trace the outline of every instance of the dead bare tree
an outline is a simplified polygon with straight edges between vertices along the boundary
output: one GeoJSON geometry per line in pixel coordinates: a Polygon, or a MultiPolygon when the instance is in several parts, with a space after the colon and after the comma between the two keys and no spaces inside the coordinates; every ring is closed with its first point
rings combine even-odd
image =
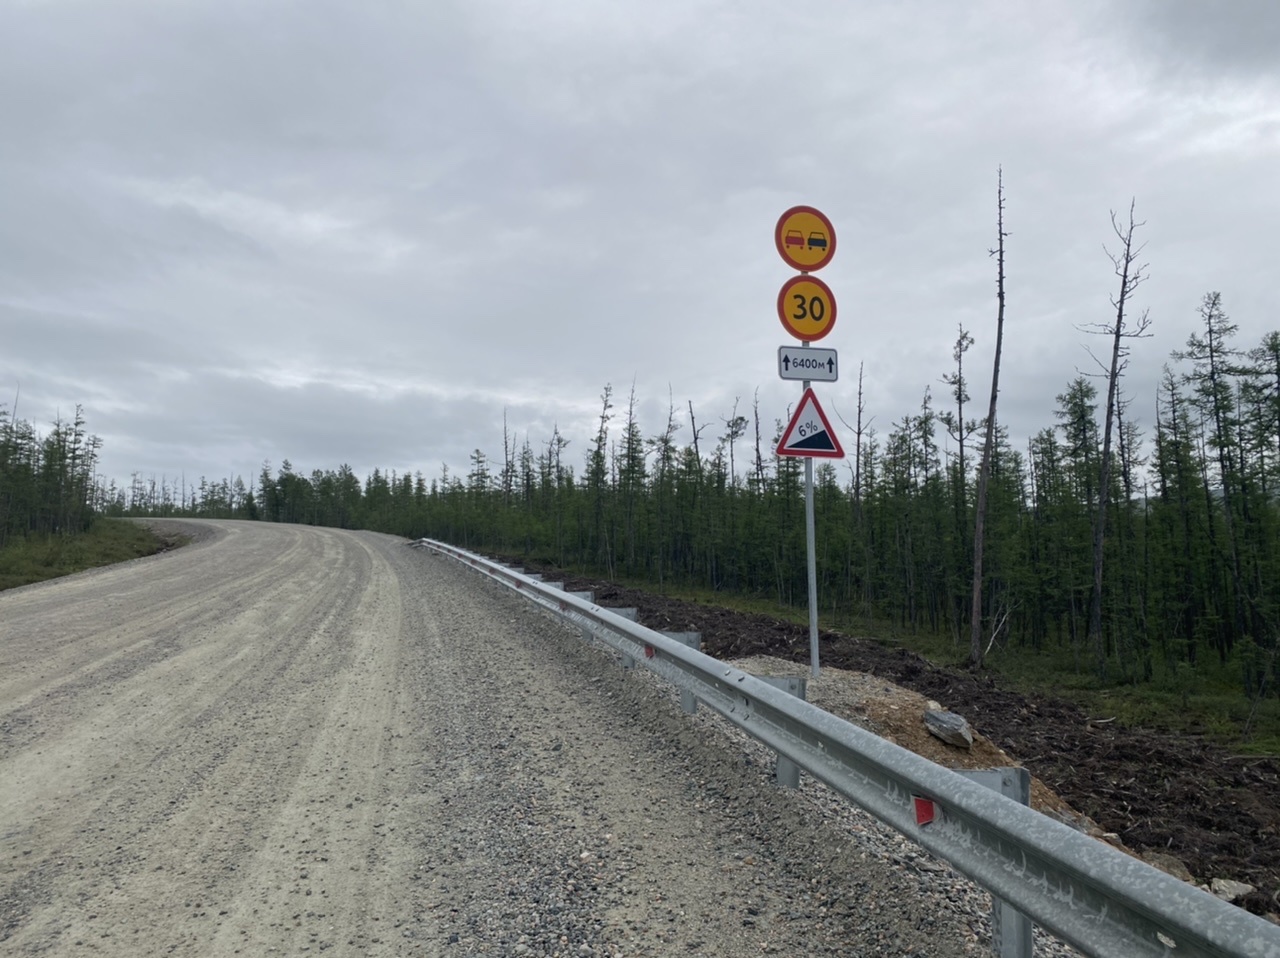
{"type": "Polygon", "coordinates": [[[860,517],[863,498],[862,479],[862,458],[864,434],[874,421],[874,417],[864,422],[865,407],[863,389],[864,364],[860,362],[856,400],[856,421],[852,426],[839,411],[838,407],[833,406],[834,413],[846,428],[855,433],[855,455],[853,464],[845,463],[851,471],[853,501],[855,516],[860,517]]]}
{"type": "Polygon", "coordinates": [[[863,420],[865,407],[864,402],[863,386],[864,364],[860,362],[858,380],[855,437],[855,451],[854,496],[857,510],[860,516],[863,498],[862,479],[862,452],[864,428],[863,420]]]}
{"type": "Polygon", "coordinates": [[[762,457],[759,406],[759,387],[756,388],[753,400],[753,413],[755,437],[755,452],[754,469],[756,480],[756,488],[758,492],[763,492],[765,484],[764,462],[762,457]]]}
{"type": "Polygon", "coordinates": [[[503,415],[503,437],[504,457],[501,478],[501,488],[504,507],[509,507],[514,490],[515,472],[515,438],[509,434],[507,410],[504,406],[503,415]]]}
{"type": "Polygon", "coordinates": [[[1100,679],[1106,678],[1107,650],[1102,628],[1102,599],[1106,521],[1110,495],[1112,435],[1118,407],[1118,382],[1127,364],[1128,349],[1122,344],[1125,339],[1147,337],[1150,321],[1145,311],[1131,326],[1127,324],[1126,310],[1133,292],[1145,279],[1146,264],[1136,262],[1146,244],[1134,247],[1134,231],[1146,223],[1135,223],[1134,216],[1136,201],[1132,199],[1126,225],[1120,224],[1114,211],[1110,214],[1113,230],[1120,243],[1120,251],[1114,254],[1107,250],[1120,284],[1118,295],[1110,299],[1116,317],[1108,324],[1086,324],[1081,330],[1111,337],[1112,347],[1109,366],[1106,370],[1108,385],[1098,492],[1092,531],[1092,582],[1088,630],[1089,642],[1094,652],[1095,668],[1100,679]]]}
{"type": "Polygon", "coordinates": [[[729,487],[735,487],[737,482],[735,456],[735,442],[745,435],[748,422],[745,417],[738,415],[737,411],[740,401],[740,396],[735,398],[730,418],[720,417],[727,430],[721,441],[728,444],[729,458],[729,487]]]}
{"type": "Polygon", "coordinates": [[[1004,199],[1003,195],[1002,168],[998,168],[998,216],[997,221],[998,245],[988,253],[997,258],[997,330],[990,397],[983,451],[978,473],[974,541],[970,650],[969,664],[973,669],[981,668],[983,663],[982,620],[983,554],[989,478],[995,437],[998,389],[1005,309],[1005,251],[1004,242],[1007,235],[1003,227],[1004,199]]]}
{"type": "Polygon", "coordinates": [[[700,470],[701,467],[701,459],[699,445],[699,439],[701,430],[706,427],[697,427],[691,399],[688,404],[690,415],[690,426],[693,437],[693,447],[695,455],[695,460],[700,470]]]}

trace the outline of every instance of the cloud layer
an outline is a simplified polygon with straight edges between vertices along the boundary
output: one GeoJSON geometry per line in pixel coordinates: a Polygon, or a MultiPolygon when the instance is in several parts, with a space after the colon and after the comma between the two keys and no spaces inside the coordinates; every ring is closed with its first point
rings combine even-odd
{"type": "Polygon", "coordinates": [[[841,305],[838,326],[821,345],[840,349],[844,380],[819,392],[828,405],[852,413],[858,364],[865,364],[866,406],[881,430],[917,408],[927,386],[939,397],[959,324],[972,331],[971,393],[984,397],[994,339],[995,169],[1005,168],[1010,298],[1000,417],[1017,437],[1053,423],[1054,396],[1091,363],[1079,325],[1107,320],[1116,283],[1103,244],[1114,244],[1108,215],[1136,200],[1151,275],[1136,304],[1152,313],[1154,337],[1135,344],[1128,386],[1135,416],[1150,427],[1160,366],[1193,329],[1200,295],[1219,288],[1247,347],[1277,323],[1268,230],[1279,214],[1280,80],[1273,60],[1280,8],[1244,3],[1207,17],[1196,4],[1091,2],[778,6],[761,2],[562,3],[536,8],[509,0],[425,4],[301,2],[51,3],[0,6],[0,396],[22,390],[18,414],[44,421],[80,402],[103,441],[105,474],[247,476],[288,456],[297,468],[461,469],[475,447],[500,455],[503,422],[538,445],[557,423],[581,456],[606,382],[624,397],[634,384],[646,433],[662,428],[670,401],[713,425],[757,394],[769,427],[799,392],[776,378],[776,347],[787,341],[773,307],[788,270],[772,249],[772,226],[784,208],[803,201],[824,209],[839,230],[840,253],[823,274],[841,305]]]}

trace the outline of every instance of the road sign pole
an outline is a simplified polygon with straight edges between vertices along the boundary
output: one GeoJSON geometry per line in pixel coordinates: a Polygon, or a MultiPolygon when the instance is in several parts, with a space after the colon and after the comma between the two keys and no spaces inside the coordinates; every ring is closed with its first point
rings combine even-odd
{"type": "MultiPolygon", "coordinates": [[[[809,274],[828,264],[836,248],[836,234],[831,221],[816,208],[796,205],[784,212],[775,226],[775,246],[782,259],[801,273],[784,283],[777,300],[777,313],[785,329],[802,342],[803,349],[830,332],[836,319],[836,301],[828,285],[809,274]]],[[[805,375],[801,402],[778,444],[778,455],[799,455],[805,458],[805,510],[811,673],[815,680],[819,675],[819,661],[813,457],[843,457],[842,448],[811,390],[811,379],[805,375]]],[[[828,382],[835,380],[835,354],[831,350],[828,382]]],[[[789,369],[780,351],[779,366],[784,373],[789,369]]],[[[812,367],[807,356],[801,365],[806,372],[812,367]]]]}
{"type": "Polygon", "coordinates": [[[805,458],[806,505],[805,513],[806,525],[808,578],[809,629],[810,642],[811,676],[816,679],[819,675],[818,609],[817,599],[815,528],[815,513],[813,499],[813,458],[805,458]]]}
{"type": "MultiPolygon", "coordinates": [[[[805,509],[809,622],[809,629],[811,668],[811,676],[815,679],[819,677],[818,606],[817,599],[815,526],[813,470],[813,458],[805,457],[805,509]]],[[[806,380],[801,384],[804,390],[810,389],[810,382],[806,380]]],[[[809,348],[809,343],[805,340],[802,347],[809,348]]]]}

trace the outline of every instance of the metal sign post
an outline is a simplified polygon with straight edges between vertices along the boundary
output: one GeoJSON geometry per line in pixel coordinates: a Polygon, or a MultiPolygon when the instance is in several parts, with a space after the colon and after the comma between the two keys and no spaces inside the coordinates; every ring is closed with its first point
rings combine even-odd
{"type": "MultiPolygon", "coordinates": [[[[818,679],[820,670],[819,659],[818,610],[816,568],[816,540],[813,471],[813,457],[805,457],[805,510],[809,628],[811,676],[818,679]]],[[[802,383],[802,388],[806,391],[810,389],[810,381],[806,379],[802,383]]],[[[809,347],[809,341],[803,341],[803,347],[809,347]]]]}
{"type": "MultiPolygon", "coordinates": [[[[801,342],[801,350],[808,350],[811,343],[826,336],[833,328],[837,313],[835,299],[829,287],[809,274],[827,264],[836,250],[836,234],[828,217],[812,207],[800,206],[784,211],[775,228],[775,245],[783,260],[801,272],[784,283],[777,300],[777,312],[785,329],[801,342]]],[[[805,457],[805,513],[811,676],[819,677],[818,613],[813,458],[818,457],[843,458],[843,450],[811,388],[811,373],[824,381],[836,381],[836,350],[821,350],[823,357],[817,361],[789,347],[779,347],[779,376],[784,379],[801,378],[791,370],[802,370],[802,398],[777,447],[776,454],[805,457]]]]}

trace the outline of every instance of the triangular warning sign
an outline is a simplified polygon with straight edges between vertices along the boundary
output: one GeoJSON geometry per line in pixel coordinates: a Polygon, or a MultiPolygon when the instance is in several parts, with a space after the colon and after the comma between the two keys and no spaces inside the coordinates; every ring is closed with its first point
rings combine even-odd
{"type": "Polygon", "coordinates": [[[843,458],[845,454],[837,437],[811,388],[806,388],[795,412],[786,428],[776,449],[778,455],[802,457],[843,458]]]}

